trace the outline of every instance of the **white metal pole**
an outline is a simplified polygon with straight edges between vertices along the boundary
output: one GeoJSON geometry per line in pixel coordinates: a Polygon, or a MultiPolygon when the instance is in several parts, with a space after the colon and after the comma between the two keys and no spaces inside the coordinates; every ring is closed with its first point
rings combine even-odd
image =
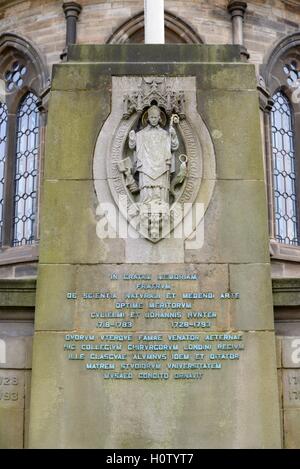
{"type": "Polygon", "coordinates": [[[145,44],[164,44],[165,42],[164,14],[164,0],[144,0],[144,6],[145,28],[145,44]]]}

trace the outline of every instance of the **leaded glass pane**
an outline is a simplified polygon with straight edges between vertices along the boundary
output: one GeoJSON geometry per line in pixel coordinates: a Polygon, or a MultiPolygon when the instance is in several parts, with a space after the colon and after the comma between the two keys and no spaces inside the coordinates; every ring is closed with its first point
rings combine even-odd
{"type": "Polygon", "coordinates": [[[6,85],[7,91],[14,91],[17,89],[21,89],[24,83],[24,77],[27,73],[27,68],[18,61],[15,61],[11,66],[9,70],[6,71],[5,76],[6,85]]]}
{"type": "Polygon", "coordinates": [[[283,68],[284,73],[287,75],[287,83],[291,86],[297,82],[300,77],[300,74],[297,68],[297,62],[294,60],[289,63],[285,64],[285,65],[283,68]]]}
{"type": "Polygon", "coordinates": [[[13,244],[15,246],[30,244],[34,241],[35,236],[37,191],[37,176],[38,162],[39,140],[39,113],[37,105],[37,98],[33,93],[29,93],[22,102],[17,115],[17,140],[16,155],[15,178],[14,209],[14,221],[13,244]]]}
{"type": "Polygon", "coordinates": [[[0,103],[0,245],[2,244],[3,226],[3,216],[4,194],[4,183],[5,171],[6,153],[7,131],[7,122],[8,116],[7,107],[5,103],[0,103]]]}
{"type": "Polygon", "coordinates": [[[292,109],[288,100],[280,90],[273,96],[274,106],[271,114],[272,130],[273,171],[274,190],[275,202],[275,210],[276,240],[282,243],[294,245],[299,245],[297,225],[297,205],[295,175],[295,150],[293,120],[292,109]]]}

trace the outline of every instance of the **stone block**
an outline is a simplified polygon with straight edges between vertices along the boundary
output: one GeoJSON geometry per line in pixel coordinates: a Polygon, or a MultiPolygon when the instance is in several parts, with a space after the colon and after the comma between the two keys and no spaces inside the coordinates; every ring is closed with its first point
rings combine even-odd
{"type": "Polygon", "coordinates": [[[299,449],[300,445],[300,409],[288,409],[284,411],[284,449],[299,449]]]}
{"type": "MultiPolygon", "coordinates": [[[[265,263],[269,263],[267,220],[267,208],[265,196],[265,186],[263,181],[254,181],[220,180],[216,182],[213,197],[205,215],[204,224],[204,243],[202,248],[196,250],[190,249],[185,252],[185,262],[190,263],[206,262],[211,263],[265,263]]],[[[197,198],[197,202],[203,202],[197,198]]]]}
{"type": "MultiPolygon", "coordinates": [[[[158,329],[164,331],[179,332],[171,327],[174,320],[166,318],[162,319],[155,319],[147,318],[144,314],[150,311],[171,312],[171,308],[165,309],[150,308],[148,303],[181,302],[191,303],[193,308],[187,309],[177,307],[175,311],[179,311],[183,314],[179,321],[199,322],[199,319],[188,318],[188,312],[217,312],[217,318],[200,320],[212,322],[210,330],[229,330],[229,314],[230,302],[219,298],[221,293],[228,291],[228,271],[227,266],[219,265],[183,265],[177,264],[156,266],[151,264],[145,265],[134,264],[130,265],[120,265],[78,266],[76,282],[77,300],[68,300],[65,308],[72,307],[76,312],[76,330],[93,329],[97,332],[106,330],[96,328],[97,323],[106,321],[115,322],[115,320],[105,319],[91,319],[90,314],[94,312],[103,312],[118,311],[115,305],[119,302],[143,303],[143,308],[138,310],[140,316],[134,320],[130,316],[131,309],[127,309],[124,321],[133,321],[133,326],[130,330],[150,331],[158,329]],[[151,283],[170,284],[172,290],[136,290],[136,284],[144,282],[135,280],[120,280],[127,274],[143,275],[144,274],[151,275],[151,283]],[[158,274],[197,274],[200,280],[194,281],[163,281],[156,279],[158,274]],[[83,297],[84,292],[98,292],[115,294],[116,299],[100,300],[88,300],[83,297]],[[216,295],[214,299],[202,299],[188,300],[183,298],[183,293],[190,292],[212,292],[216,295]],[[157,299],[126,299],[126,293],[155,293],[160,297],[157,299]],[[176,294],[175,299],[165,298],[170,292],[176,294]],[[111,280],[111,275],[117,273],[119,280],[111,280]]],[[[62,328],[59,319],[53,328],[57,330],[62,328]]],[[[47,309],[49,317],[51,309],[47,309]]]]}
{"type": "Polygon", "coordinates": [[[217,177],[220,179],[234,179],[263,180],[263,161],[261,149],[262,145],[259,117],[259,108],[257,91],[247,91],[240,92],[215,90],[208,92],[200,89],[197,96],[198,102],[198,110],[204,119],[212,137],[216,154],[217,168],[217,177]],[[247,123],[241,126],[245,119],[247,123]]]}
{"type": "Polygon", "coordinates": [[[245,333],[246,348],[241,359],[233,363],[223,363],[223,370],[209,370],[203,377],[203,382],[156,381],[148,382],[141,380],[104,380],[98,371],[86,370],[82,362],[67,359],[62,353],[63,333],[36,333],[33,380],[39,378],[32,392],[30,447],[39,448],[173,448],[267,448],[280,447],[279,414],[274,413],[274,402],[278,400],[275,369],[269,366],[275,354],[272,333],[245,333]],[[245,402],[254,402],[258,405],[245,406],[245,402]],[[81,428],[88,428],[89,432],[83,432],[81,428]],[[261,367],[256,367],[259,358],[261,367]]]}
{"type": "Polygon", "coordinates": [[[299,368],[300,366],[300,337],[283,337],[282,340],[282,364],[283,368],[299,368]]]}
{"type": "Polygon", "coordinates": [[[0,340],[4,341],[6,350],[6,358],[5,362],[0,365],[2,368],[6,368],[8,369],[12,368],[17,369],[31,368],[32,354],[32,336],[22,336],[18,335],[14,336],[9,336],[3,333],[1,329],[0,336],[0,340]]]}
{"type": "Polygon", "coordinates": [[[68,62],[63,64],[54,65],[53,70],[53,80],[52,89],[56,92],[60,93],[71,89],[75,91],[84,91],[82,92],[91,91],[96,92],[102,90],[108,92],[110,91],[108,85],[111,80],[108,66],[105,70],[102,64],[89,64],[88,66],[84,65],[71,63],[68,62]]]}
{"type": "Polygon", "coordinates": [[[257,83],[254,71],[254,64],[218,63],[216,64],[212,63],[208,65],[206,64],[198,64],[197,85],[198,90],[216,90],[239,91],[249,91],[251,90],[256,91],[257,83]]]}
{"type": "Polygon", "coordinates": [[[240,299],[231,302],[231,328],[239,330],[269,330],[273,328],[273,309],[271,285],[270,272],[270,264],[237,264],[235,265],[229,265],[230,285],[230,291],[240,293],[240,299]]]}
{"type": "Polygon", "coordinates": [[[23,449],[23,423],[24,413],[23,409],[14,409],[2,408],[0,405],[0,449],[23,449]]]}
{"type": "Polygon", "coordinates": [[[40,263],[73,263],[123,262],[124,258],[124,250],[122,240],[117,239],[105,240],[99,238],[96,231],[99,218],[96,213],[97,204],[92,181],[56,181],[44,181],[45,192],[44,203],[41,222],[45,228],[41,236],[40,263]]]}
{"type": "MultiPolygon", "coordinates": [[[[152,73],[153,75],[164,74],[164,64],[157,63],[154,69],[153,64],[144,63],[146,62],[130,64],[130,70],[125,61],[118,64],[113,62],[95,63],[83,64],[79,63],[69,62],[54,67],[54,78],[52,90],[57,91],[68,91],[71,89],[78,91],[98,91],[103,90],[103,86],[109,79],[109,75],[116,76],[116,69],[123,69],[122,75],[139,75],[152,73]]],[[[175,64],[168,64],[168,72],[169,76],[176,75],[176,70],[179,68],[182,75],[197,77],[197,89],[205,91],[209,90],[248,91],[256,91],[257,84],[255,76],[248,70],[254,66],[252,64],[214,63],[209,64],[193,63],[175,64]]],[[[110,91],[107,87],[104,91],[110,91]]]]}
{"type": "Polygon", "coordinates": [[[70,61],[89,62],[104,62],[129,63],[146,62],[152,64],[162,63],[166,66],[166,57],[169,63],[176,62],[186,62],[190,63],[197,62],[241,62],[240,50],[240,46],[234,45],[214,45],[192,44],[165,44],[163,48],[157,44],[149,44],[145,45],[137,44],[99,45],[71,45],[68,52],[68,57],[70,61]]]}
{"type": "Polygon", "coordinates": [[[38,267],[37,264],[26,264],[22,265],[17,265],[15,268],[15,277],[32,277],[36,278],[37,276],[37,271],[38,267]]]}
{"type": "Polygon", "coordinates": [[[24,372],[15,370],[6,370],[0,369],[0,449],[16,449],[23,448],[23,430],[24,408],[24,372]]]}
{"type": "Polygon", "coordinates": [[[271,260],[271,270],[272,278],[279,278],[283,277],[284,273],[284,264],[283,266],[282,262],[277,262],[273,260],[271,260]]]}
{"type": "MultiPolygon", "coordinates": [[[[132,273],[152,275],[153,283],[157,283],[157,266],[149,265],[145,266],[137,265],[131,265],[71,266],[48,265],[40,267],[40,293],[38,299],[38,305],[39,317],[36,321],[35,330],[59,330],[91,328],[96,328],[97,321],[91,320],[90,313],[96,311],[116,311],[115,303],[119,301],[130,301],[125,299],[126,293],[137,292],[136,287],[137,281],[111,281],[111,275],[117,272],[120,280],[124,274],[132,273]],[[117,298],[113,299],[90,300],[84,299],[83,294],[97,292],[115,294],[117,298]],[[77,300],[67,299],[67,292],[77,293],[77,300]],[[55,294],[43,301],[50,286],[55,294]],[[60,315],[63,309],[64,315],[60,315]]],[[[171,266],[159,265],[159,273],[197,273],[200,280],[192,283],[188,281],[170,282],[172,288],[170,291],[176,293],[176,301],[182,302],[187,301],[181,296],[185,292],[208,292],[212,291],[215,295],[215,299],[192,300],[193,306],[190,311],[217,311],[217,318],[212,321],[212,329],[225,330],[229,328],[229,314],[230,302],[226,300],[219,300],[220,294],[228,291],[228,271],[227,266],[217,265],[204,266],[200,265],[182,267],[176,263],[171,266]]],[[[153,327],[153,321],[140,318],[136,323],[135,328],[149,330],[153,327]]],[[[159,295],[160,300],[154,301],[171,301],[166,299],[167,291],[151,292],[159,295]]],[[[161,320],[163,330],[169,329],[171,321],[161,320]]],[[[148,310],[148,300],[143,301],[145,307],[141,313],[148,310]]],[[[183,310],[183,317],[186,321],[187,310],[183,310]]],[[[140,293],[145,293],[145,290],[139,290],[140,293]]],[[[129,315],[125,320],[130,320],[129,315]]]]}
{"type": "Polygon", "coordinates": [[[283,405],[285,409],[290,408],[300,408],[300,369],[282,369],[283,383],[283,405]]]}
{"type": "Polygon", "coordinates": [[[0,307],[7,308],[18,308],[33,307],[35,306],[36,286],[36,281],[32,279],[2,279],[0,282],[0,307]]]}
{"type": "Polygon", "coordinates": [[[281,277],[283,278],[277,278],[273,279],[273,300],[274,306],[279,307],[288,307],[286,306],[295,307],[299,307],[300,303],[300,282],[299,278],[287,278],[281,277]]]}
{"type": "Polygon", "coordinates": [[[101,76],[101,87],[99,91],[69,91],[64,92],[56,91],[52,91],[49,114],[50,116],[47,127],[47,136],[46,147],[47,157],[45,160],[45,179],[92,179],[92,158],[97,135],[103,123],[110,111],[110,81],[107,77],[101,76]],[[59,158],[55,157],[59,154],[59,158]]]}
{"type": "Polygon", "coordinates": [[[160,264],[171,263],[169,264],[184,262],[184,239],[164,239],[157,244],[152,243],[142,238],[138,239],[126,239],[125,244],[125,257],[127,263],[153,263],[160,264]]]}
{"type": "Polygon", "coordinates": [[[12,266],[7,267],[1,266],[0,269],[0,278],[2,279],[13,278],[14,276],[14,270],[12,266]]]}
{"type": "Polygon", "coordinates": [[[65,329],[74,329],[74,306],[71,300],[67,302],[66,297],[68,292],[76,291],[76,276],[77,268],[73,265],[55,265],[49,264],[45,265],[41,264],[39,267],[39,277],[38,282],[39,286],[37,292],[37,309],[39,313],[37,316],[35,324],[35,330],[48,330],[60,328],[65,329]]]}

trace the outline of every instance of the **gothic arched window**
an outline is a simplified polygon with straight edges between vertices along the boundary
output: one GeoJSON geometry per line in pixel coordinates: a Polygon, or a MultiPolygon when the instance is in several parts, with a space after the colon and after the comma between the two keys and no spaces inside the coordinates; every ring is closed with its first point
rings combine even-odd
{"type": "Polygon", "coordinates": [[[271,114],[272,143],[274,199],[275,217],[275,240],[286,244],[299,245],[298,232],[297,200],[296,179],[295,150],[295,137],[293,109],[287,97],[281,91],[277,91],[273,96],[274,105],[271,114]]]}
{"type": "Polygon", "coordinates": [[[37,219],[38,173],[39,169],[41,137],[40,133],[42,121],[40,109],[41,105],[40,97],[46,87],[47,81],[41,60],[33,47],[22,39],[12,33],[0,36],[0,186],[0,246],[2,250],[11,247],[31,245],[37,240],[37,219]]]}
{"type": "MultiPolygon", "coordinates": [[[[165,32],[165,43],[192,43],[199,44],[204,42],[196,31],[188,24],[180,18],[165,10],[164,12],[165,32]]],[[[141,12],[122,24],[110,37],[106,43],[110,44],[137,43],[140,44],[144,42],[144,12],[141,12]]]]}
{"type": "Polygon", "coordinates": [[[300,34],[298,33],[287,37],[280,41],[271,53],[263,70],[266,84],[272,98],[272,108],[270,112],[270,119],[267,119],[267,135],[270,134],[268,150],[269,157],[267,161],[267,169],[269,188],[269,214],[271,238],[274,244],[272,250],[275,256],[279,255],[279,258],[289,258],[289,256],[298,256],[295,246],[299,251],[300,240],[300,136],[296,131],[300,126],[300,73],[300,34]]]}
{"type": "Polygon", "coordinates": [[[38,99],[31,91],[24,98],[19,107],[17,114],[16,151],[14,177],[14,196],[13,200],[14,206],[13,231],[13,246],[32,243],[35,239],[36,231],[37,201],[37,188],[39,145],[40,141],[38,99]]]}

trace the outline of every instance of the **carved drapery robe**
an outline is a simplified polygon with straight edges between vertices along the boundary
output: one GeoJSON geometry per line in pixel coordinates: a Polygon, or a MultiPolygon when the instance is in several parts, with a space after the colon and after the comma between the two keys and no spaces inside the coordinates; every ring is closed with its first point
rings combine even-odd
{"type": "Polygon", "coordinates": [[[163,129],[158,125],[154,127],[149,124],[146,128],[135,134],[135,138],[129,140],[129,145],[131,149],[136,148],[135,157],[135,171],[139,171],[140,202],[148,203],[157,200],[157,201],[169,203],[170,173],[175,172],[175,161],[172,152],[178,149],[179,143],[176,133],[171,134],[163,129]]]}

